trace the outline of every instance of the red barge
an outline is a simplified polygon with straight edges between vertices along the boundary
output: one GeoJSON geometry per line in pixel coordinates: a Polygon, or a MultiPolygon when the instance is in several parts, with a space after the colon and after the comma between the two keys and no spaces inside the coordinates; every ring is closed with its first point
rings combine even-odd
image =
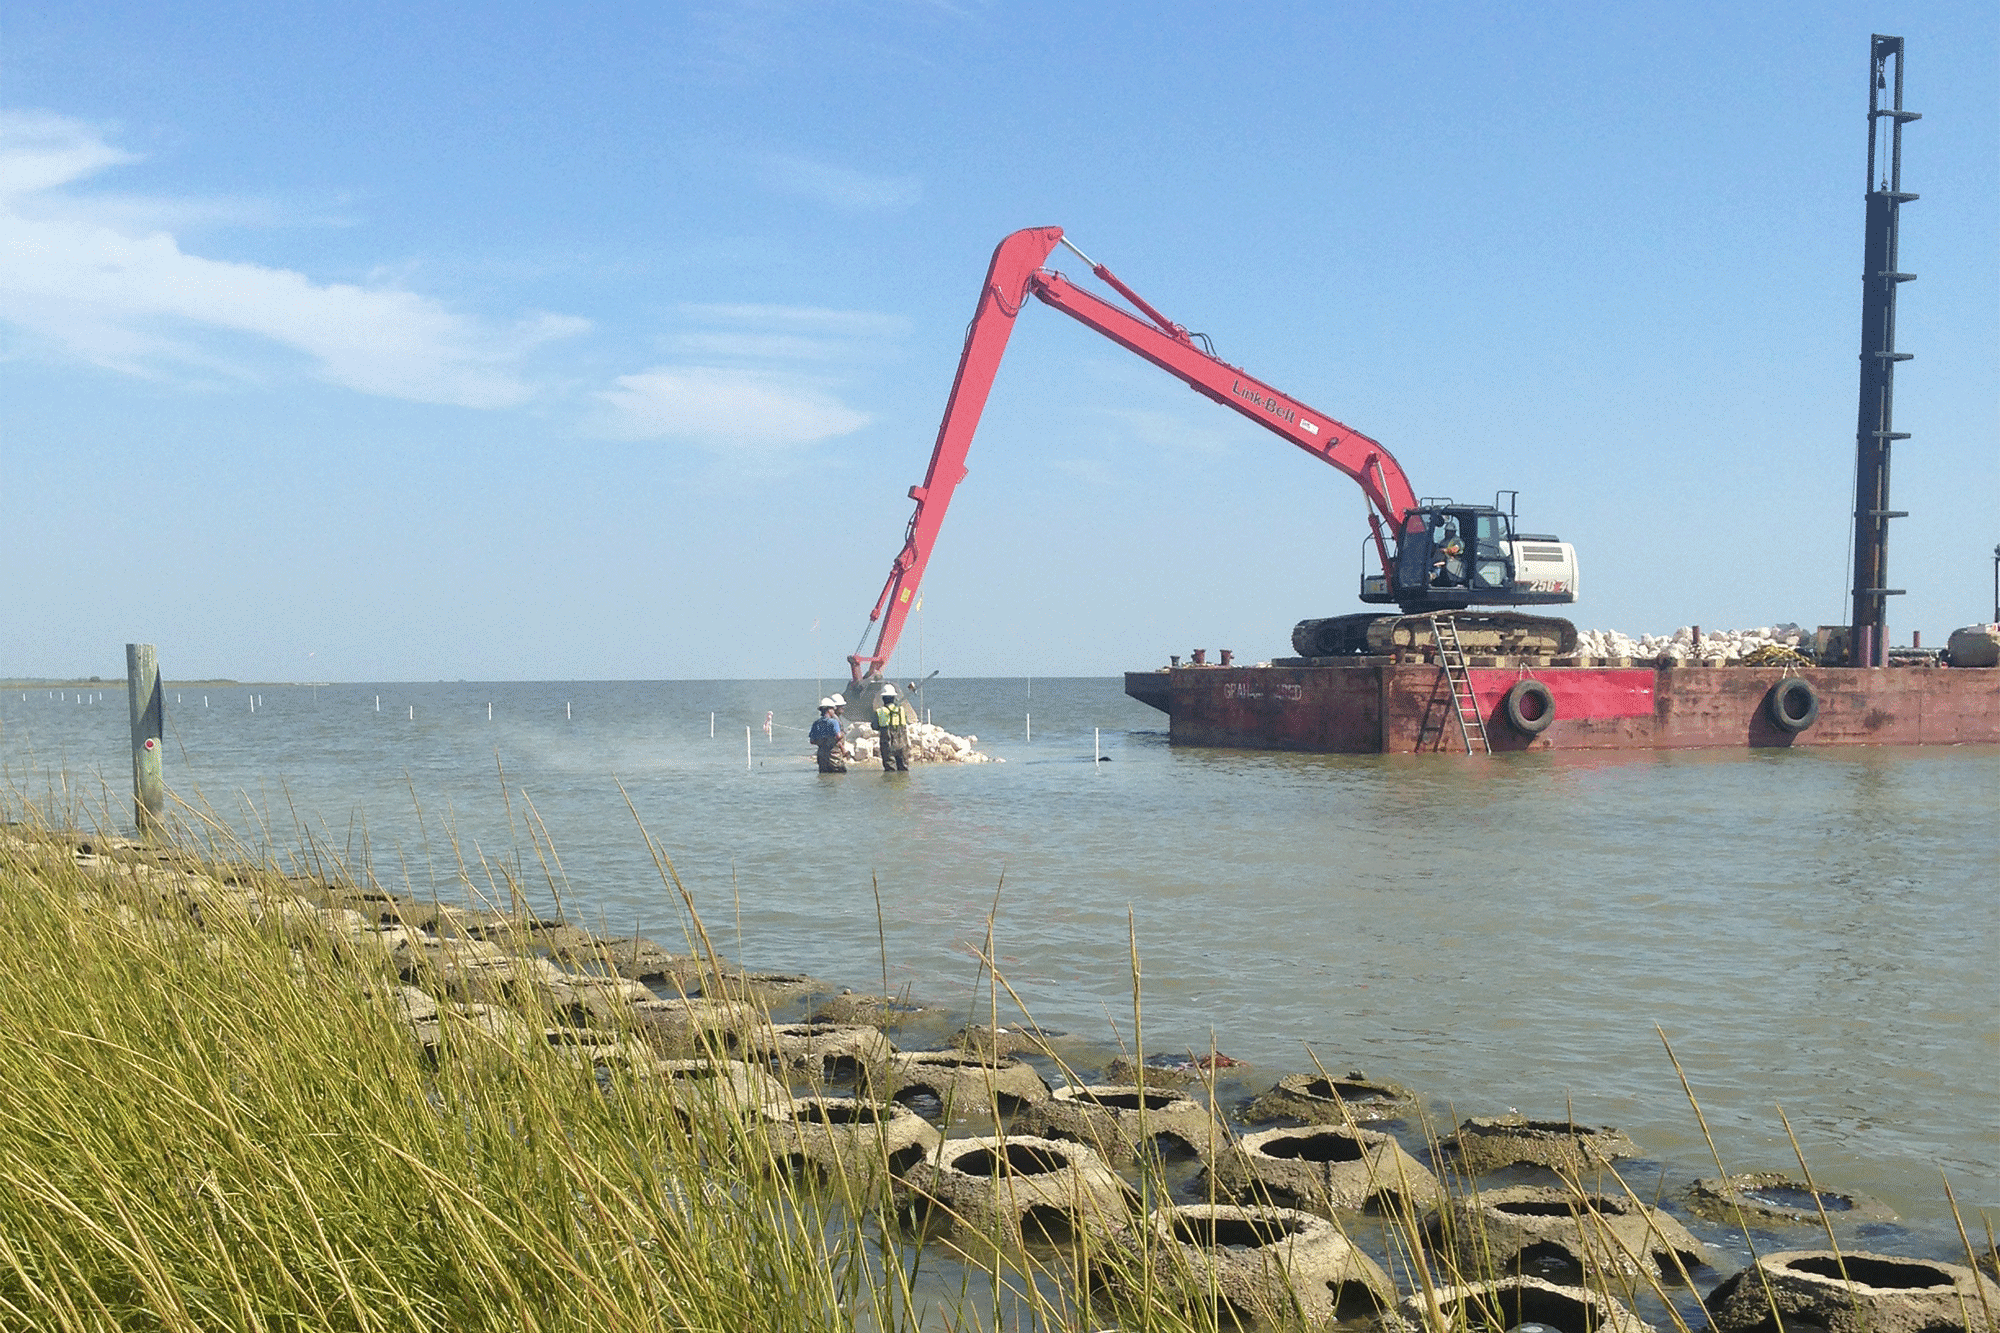
{"type": "MultiPolygon", "coordinates": [[[[1910,744],[2000,743],[2000,670],[1915,666],[1869,668],[1636,665],[1615,658],[1563,663],[1474,657],[1463,671],[1489,750],[1659,749],[1910,744]],[[1509,719],[1509,696],[1544,702],[1545,712],[1522,719],[1532,732],[1509,719]]],[[[1477,728],[1469,740],[1460,728],[1449,673],[1431,660],[1349,659],[1280,659],[1263,666],[1194,665],[1125,674],[1126,694],[1167,713],[1175,744],[1330,753],[1462,753],[1481,749],[1477,728]]]]}

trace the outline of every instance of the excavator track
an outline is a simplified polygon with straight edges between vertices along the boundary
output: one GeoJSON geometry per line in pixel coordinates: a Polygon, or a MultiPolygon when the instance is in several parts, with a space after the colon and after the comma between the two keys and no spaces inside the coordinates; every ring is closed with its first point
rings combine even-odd
{"type": "MultiPolygon", "coordinates": [[[[1302,620],[1294,627],[1291,644],[1300,657],[1315,658],[1392,654],[1399,651],[1435,649],[1430,614],[1381,616],[1364,613],[1328,618],[1302,620]]],[[[1438,615],[1452,622],[1464,653],[1479,656],[1567,656],[1573,654],[1578,640],[1575,625],[1567,619],[1510,612],[1463,611],[1438,615]]]]}

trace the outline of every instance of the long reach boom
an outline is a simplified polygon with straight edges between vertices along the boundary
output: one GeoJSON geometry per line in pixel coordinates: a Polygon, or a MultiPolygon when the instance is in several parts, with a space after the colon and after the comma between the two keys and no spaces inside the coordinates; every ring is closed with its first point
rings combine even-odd
{"type": "Polygon", "coordinates": [[[886,583],[869,616],[870,625],[881,624],[872,653],[858,651],[847,659],[856,684],[881,674],[895,648],[914,601],[952,495],[966,474],[965,459],[1016,319],[1030,295],[1142,357],[1218,403],[1231,408],[1356,480],[1367,499],[1371,527],[1386,579],[1394,577],[1389,541],[1419,502],[1398,461],[1380,443],[1211,355],[1185,328],[1167,319],[1108,270],[1068,242],[1059,226],[1017,230],[996,247],[967,336],[924,482],[908,492],[916,506],[886,583]],[[1042,266],[1059,243],[1090,265],[1092,274],[1129,301],[1143,319],[1082,289],[1059,272],[1042,266]]]}

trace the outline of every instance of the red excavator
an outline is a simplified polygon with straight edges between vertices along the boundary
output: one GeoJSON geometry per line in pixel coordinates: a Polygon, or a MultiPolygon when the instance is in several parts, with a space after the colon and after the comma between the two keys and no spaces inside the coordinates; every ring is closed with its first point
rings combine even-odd
{"type": "Polygon", "coordinates": [[[1515,532],[1512,492],[1502,492],[1491,507],[1417,496],[1397,461],[1381,444],[1217,358],[1205,338],[1170,320],[1065,238],[1060,227],[1017,230],[996,248],[972,319],[925,479],[908,493],[916,505],[901,549],[868,620],[880,626],[872,653],[863,654],[869,631],[849,661],[853,683],[863,692],[880,679],[911,609],[953,492],[966,473],[965,458],[1017,316],[1031,295],[1335,467],[1359,484],[1366,498],[1374,551],[1382,571],[1362,576],[1360,601],[1398,606],[1402,616],[1364,614],[1303,621],[1294,629],[1293,646],[1304,657],[1334,657],[1428,644],[1435,616],[1449,615],[1464,650],[1567,655],[1577,640],[1569,620],[1509,613],[1465,614],[1464,607],[1568,603],[1577,597],[1577,563],[1573,547],[1553,537],[1515,532]],[[1131,304],[1137,315],[1083,289],[1044,263],[1059,244],[1078,256],[1094,276],[1131,304]]]}

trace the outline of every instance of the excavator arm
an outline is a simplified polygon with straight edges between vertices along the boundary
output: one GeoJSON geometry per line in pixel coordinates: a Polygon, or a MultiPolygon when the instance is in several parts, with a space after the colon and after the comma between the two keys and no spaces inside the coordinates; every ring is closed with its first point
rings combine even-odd
{"type": "Polygon", "coordinates": [[[884,587],[869,615],[870,628],[880,624],[872,654],[857,652],[848,659],[855,683],[880,675],[894,649],[914,601],[952,494],[966,474],[965,459],[1018,313],[1031,295],[1147,360],[1218,403],[1231,408],[1354,479],[1366,495],[1375,544],[1386,576],[1392,572],[1388,538],[1417,505],[1416,494],[1396,460],[1381,444],[1213,356],[1112,274],[1066,241],[1059,227],[1020,230],[1004,239],[995,250],[967,336],[924,483],[908,492],[917,505],[884,587]],[[1143,313],[1143,319],[1075,285],[1060,273],[1042,266],[1058,244],[1067,245],[1102,280],[1143,313]]]}

